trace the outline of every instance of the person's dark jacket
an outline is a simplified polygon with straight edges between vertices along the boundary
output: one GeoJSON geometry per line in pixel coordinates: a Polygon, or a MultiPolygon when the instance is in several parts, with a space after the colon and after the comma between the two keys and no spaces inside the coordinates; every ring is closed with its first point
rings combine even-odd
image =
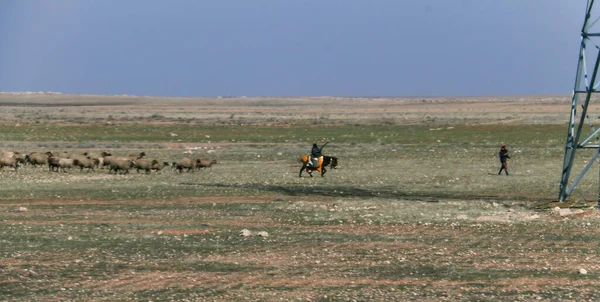
{"type": "Polygon", "coordinates": [[[321,152],[317,145],[315,144],[314,143],[311,151],[311,155],[315,158],[317,158],[321,156],[321,152]]]}
{"type": "Polygon", "coordinates": [[[507,150],[503,149],[504,150],[500,150],[499,154],[499,158],[501,163],[505,163],[507,159],[511,158],[510,157],[507,150]]]}

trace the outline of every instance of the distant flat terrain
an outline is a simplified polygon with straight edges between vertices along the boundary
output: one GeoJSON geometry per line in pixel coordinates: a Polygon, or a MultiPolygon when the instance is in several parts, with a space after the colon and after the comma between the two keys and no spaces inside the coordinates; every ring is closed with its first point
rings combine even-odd
{"type": "MultiPolygon", "coordinates": [[[[57,94],[5,94],[0,94],[1,121],[5,123],[59,123],[98,124],[107,122],[116,123],[138,123],[142,122],[163,123],[222,124],[242,123],[249,124],[419,124],[437,123],[442,124],[489,123],[510,124],[560,124],[568,122],[570,103],[570,96],[526,96],[504,97],[436,98],[374,98],[314,97],[281,97],[255,98],[251,97],[225,98],[172,98],[125,96],[67,95],[57,94]]],[[[600,106],[593,104],[590,108],[590,115],[595,119],[600,118],[600,106]]]]}

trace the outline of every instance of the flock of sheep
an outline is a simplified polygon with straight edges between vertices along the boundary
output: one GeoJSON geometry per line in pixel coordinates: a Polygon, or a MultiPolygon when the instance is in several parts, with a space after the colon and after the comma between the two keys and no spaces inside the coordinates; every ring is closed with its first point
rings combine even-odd
{"type": "Polygon", "coordinates": [[[92,172],[96,168],[104,169],[108,168],[110,174],[128,174],[130,169],[136,169],[137,172],[144,171],[149,174],[153,171],[160,171],[166,167],[170,166],[177,172],[182,173],[184,169],[188,172],[203,168],[212,168],[212,165],[217,163],[216,160],[196,159],[185,158],[177,162],[169,163],[155,159],[147,158],[145,151],[138,154],[130,154],[127,156],[114,156],[109,152],[93,153],[73,154],[65,152],[54,154],[51,152],[32,152],[25,155],[19,152],[2,152],[0,159],[0,171],[6,167],[12,167],[16,172],[23,165],[30,165],[34,167],[41,166],[48,166],[50,172],[66,172],[73,168],[79,168],[82,173],[84,168],[92,172]]]}

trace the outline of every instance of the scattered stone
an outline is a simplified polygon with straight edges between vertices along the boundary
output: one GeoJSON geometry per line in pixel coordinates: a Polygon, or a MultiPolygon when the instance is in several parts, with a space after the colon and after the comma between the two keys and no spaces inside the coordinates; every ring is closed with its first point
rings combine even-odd
{"type": "Polygon", "coordinates": [[[69,237],[66,239],[71,240],[73,239],[72,236],[67,236],[69,237]]]}
{"type": "Polygon", "coordinates": [[[23,212],[27,211],[29,210],[25,207],[19,207],[18,211],[23,212]]]}
{"type": "Polygon", "coordinates": [[[559,212],[559,214],[561,217],[573,215],[573,212],[569,209],[561,209],[559,212]]]}
{"type": "Polygon", "coordinates": [[[459,215],[455,218],[461,220],[466,220],[468,219],[467,215],[463,214],[459,215]]]}
{"type": "Polygon", "coordinates": [[[160,235],[164,234],[163,233],[163,231],[159,231],[155,234],[160,235]]]}
{"type": "Polygon", "coordinates": [[[566,208],[555,207],[552,211],[552,213],[553,215],[562,217],[569,216],[574,214],[570,209],[566,208]]]}
{"type": "Polygon", "coordinates": [[[585,275],[587,274],[587,270],[582,268],[580,268],[578,272],[579,272],[579,274],[585,275]]]}
{"type": "Polygon", "coordinates": [[[278,152],[277,154],[278,156],[282,156],[284,154],[282,152],[278,152]]]}
{"type": "Polygon", "coordinates": [[[267,237],[269,236],[268,232],[264,231],[262,231],[258,233],[257,236],[263,237],[267,237]]]}
{"type": "Polygon", "coordinates": [[[552,211],[553,216],[554,215],[558,215],[559,211],[560,211],[560,207],[556,206],[558,207],[554,207],[552,211]]]}
{"type": "Polygon", "coordinates": [[[252,235],[251,231],[247,229],[243,229],[240,234],[240,236],[247,237],[251,236],[252,235]]]}

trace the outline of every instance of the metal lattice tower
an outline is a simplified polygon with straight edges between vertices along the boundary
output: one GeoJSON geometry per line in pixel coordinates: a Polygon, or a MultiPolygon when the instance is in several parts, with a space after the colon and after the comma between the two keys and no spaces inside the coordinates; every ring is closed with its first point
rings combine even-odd
{"type": "MultiPolygon", "coordinates": [[[[600,155],[600,129],[595,128],[588,114],[588,107],[591,101],[598,101],[592,96],[597,92],[600,85],[600,79],[598,75],[600,60],[600,23],[600,7],[594,7],[594,0],[587,0],[586,12],[581,34],[581,41],[574,87],[572,95],[572,101],[562,174],[559,192],[559,200],[564,201],[573,191],[600,155]],[[574,166],[576,151],[580,149],[594,150],[594,154],[587,161],[579,175],[569,184],[570,173],[574,166]],[[591,65],[592,71],[588,78],[588,71],[591,65]],[[587,122],[588,126],[584,126],[587,122]]],[[[600,187],[598,198],[600,206],[600,187]]],[[[587,155],[589,152],[581,152],[587,155]]]]}

